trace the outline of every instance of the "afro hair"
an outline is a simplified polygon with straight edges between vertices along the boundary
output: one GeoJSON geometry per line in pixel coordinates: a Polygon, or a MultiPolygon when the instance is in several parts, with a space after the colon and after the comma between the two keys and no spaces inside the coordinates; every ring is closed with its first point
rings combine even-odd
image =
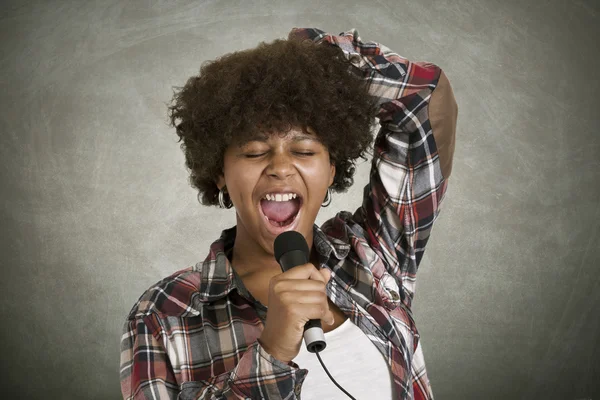
{"type": "Polygon", "coordinates": [[[337,169],[331,189],[341,193],[352,185],[356,158],[364,158],[374,138],[371,131],[378,106],[369,94],[363,71],[350,64],[340,48],[327,43],[317,44],[310,40],[278,39],[270,43],[261,42],[256,48],[227,54],[217,59],[203,63],[197,76],[190,77],[183,87],[176,87],[169,109],[170,126],[175,128],[184,153],[186,166],[190,171],[190,184],[198,190],[199,202],[206,205],[218,205],[218,188],[215,182],[222,173],[225,149],[232,143],[245,143],[260,134],[284,133],[294,128],[314,131],[329,153],[331,162],[337,169]]]}

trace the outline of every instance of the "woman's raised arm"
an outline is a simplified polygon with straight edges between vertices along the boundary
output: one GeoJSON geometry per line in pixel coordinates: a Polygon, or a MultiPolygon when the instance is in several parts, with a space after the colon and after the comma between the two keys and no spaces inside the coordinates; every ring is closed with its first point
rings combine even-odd
{"type": "Polygon", "coordinates": [[[367,231],[370,244],[384,261],[389,272],[399,280],[404,292],[403,300],[409,307],[413,296],[416,273],[446,191],[448,179],[451,173],[458,108],[449,82],[444,72],[434,64],[422,62],[412,62],[400,56],[381,44],[362,41],[354,29],[336,36],[313,28],[293,28],[288,37],[295,40],[309,39],[318,43],[323,42],[339,47],[350,62],[361,71],[368,84],[369,94],[374,97],[380,108],[378,114],[380,129],[375,140],[370,179],[364,190],[363,206],[355,213],[355,219],[367,231]]]}

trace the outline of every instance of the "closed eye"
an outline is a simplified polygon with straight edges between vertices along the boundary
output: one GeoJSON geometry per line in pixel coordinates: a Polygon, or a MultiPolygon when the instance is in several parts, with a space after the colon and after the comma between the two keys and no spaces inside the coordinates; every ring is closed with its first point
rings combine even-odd
{"type": "MultiPolygon", "coordinates": [[[[258,158],[263,156],[267,154],[268,153],[252,153],[248,154],[244,154],[244,157],[249,158],[258,158]]],[[[301,156],[312,156],[316,154],[313,152],[294,152],[294,154],[301,156]]]]}
{"type": "Polygon", "coordinates": [[[245,154],[244,156],[247,158],[258,158],[265,155],[267,153],[260,153],[258,154],[245,154]]]}

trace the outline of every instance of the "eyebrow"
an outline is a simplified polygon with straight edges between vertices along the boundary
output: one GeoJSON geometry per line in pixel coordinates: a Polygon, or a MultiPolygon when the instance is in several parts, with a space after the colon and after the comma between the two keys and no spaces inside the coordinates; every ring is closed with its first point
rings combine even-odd
{"type": "Polygon", "coordinates": [[[312,136],[304,135],[298,135],[293,138],[294,143],[295,142],[306,141],[306,140],[313,141],[321,141],[317,138],[312,136]]]}
{"type": "MultiPolygon", "coordinates": [[[[304,141],[312,141],[319,142],[320,144],[321,140],[318,137],[310,135],[302,134],[296,134],[292,140],[295,144],[296,143],[304,141]]],[[[266,135],[258,135],[248,139],[248,140],[238,145],[240,147],[242,147],[252,141],[267,142],[270,136],[266,135]]]]}

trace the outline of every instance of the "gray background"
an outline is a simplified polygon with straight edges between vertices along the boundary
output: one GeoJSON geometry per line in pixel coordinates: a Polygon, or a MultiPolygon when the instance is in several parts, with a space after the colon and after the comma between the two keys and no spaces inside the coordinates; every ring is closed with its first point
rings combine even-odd
{"type": "MultiPolygon", "coordinates": [[[[209,244],[234,222],[233,212],[200,206],[190,185],[175,132],[167,126],[166,107],[173,89],[197,72],[202,61],[285,36],[292,27],[314,26],[335,33],[357,27],[363,39],[381,42],[411,60],[435,62],[447,72],[459,105],[458,135],[453,174],[443,209],[422,263],[414,307],[434,393],[438,399],[569,399],[600,398],[600,280],[598,269],[600,262],[600,189],[598,121],[600,6],[594,1],[461,1],[405,0],[355,1],[304,0],[298,1],[96,1],[3,1],[0,7],[1,249],[2,393],[29,399],[115,399],[120,397],[118,375],[120,334],[126,314],[142,292],[159,279],[205,258],[209,244]]],[[[340,209],[355,210],[367,177],[367,164],[361,164],[354,187],[319,215],[319,223],[340,209]]]]}

